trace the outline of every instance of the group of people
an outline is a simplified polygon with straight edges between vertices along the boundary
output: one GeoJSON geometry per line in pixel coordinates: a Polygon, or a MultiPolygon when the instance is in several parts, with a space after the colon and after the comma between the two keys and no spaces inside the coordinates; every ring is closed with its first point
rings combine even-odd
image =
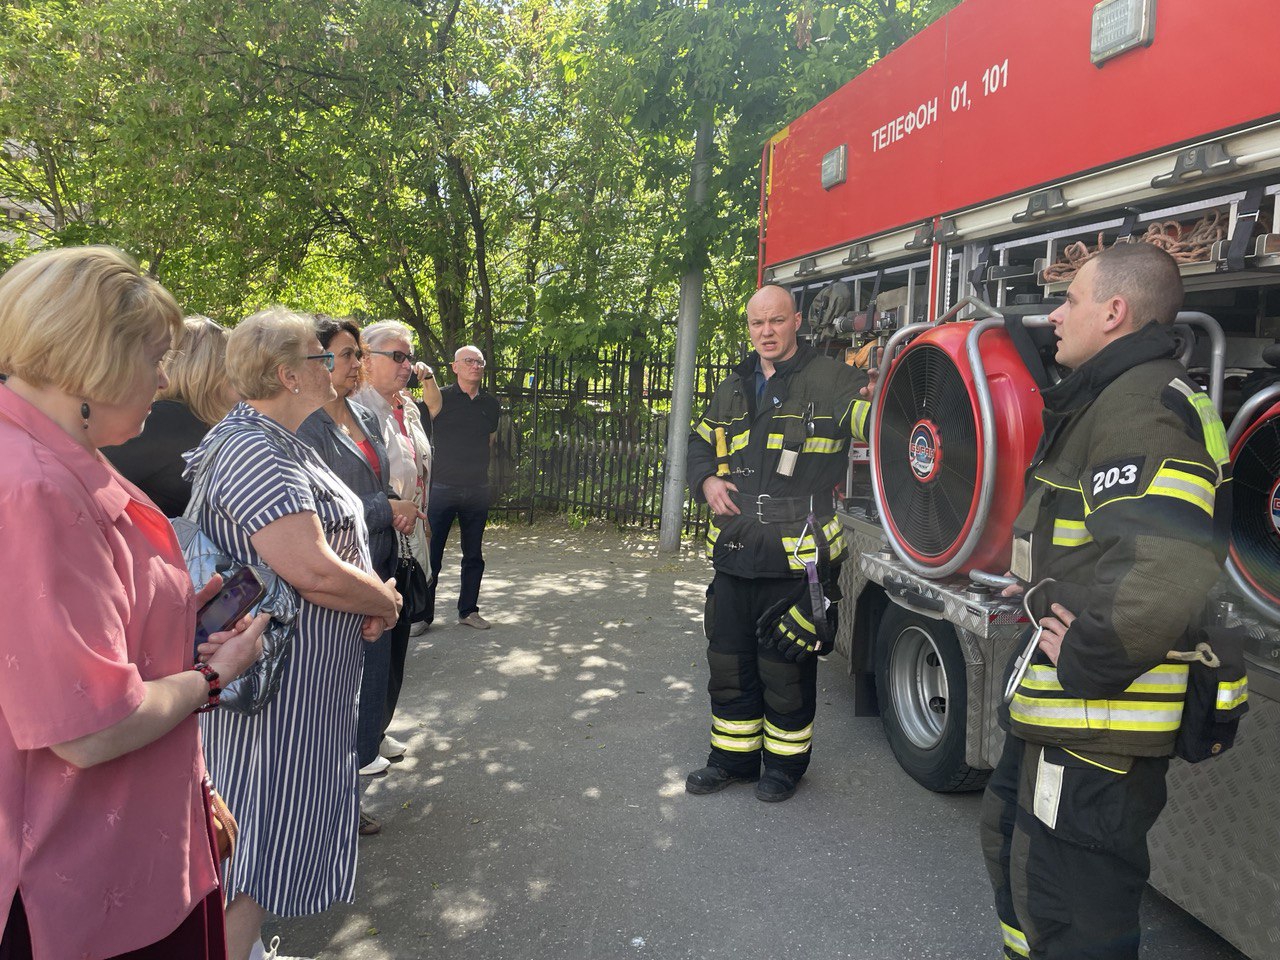
{"type": "MultiPolygon", "coordinates": [[[[454,520],[463,541],[458,623],[487,630],[478,605],[488,504],[487,467],[499,406],[480,386],[486,360],[475,346],[459,349],[448,388],[414,360],[411,329],[393,320],[369,325],[269,308],[227,330],[202,317],[183,318],[173,297],[118,250],[94,247],[44,251],[0,275],[0,577],[12,597],[0,652],[0,957],[273,958],[260,939],[265,915],[308,915],[353,896],[358,836],[380,828],[360,811],[359,774],[377,775],[408,748],[387,733],[402,685],[409,637],[433,621],[435,584],[454,520]],[[295,644],[276,698],[255,715],[216,710],[220,691],[258,658],[268,616],[247,617],[194,646],[196,610],[220,590],[220,578],[193,586],[169,518],[185,513],[237,564],[266,566],[298,592],[295,644]],[[236,854],[220,873],[207,772],[241,825],[236,854]],[[415,627],[394,578],[402,555],[426,566],[430,597],[415,627]],[[421,409],[406,390],[415,375],[424,388],[421,409]],[[200,501],[190,504],[192,478],[202,477],[200,501]]],[[[1222,424],[1178,363],[1170,328],[1183,297],[1177,264],[1154,246],[1133,243],[1106,250],[1082,268],[1052,318],[1064,379],[1044,392],[1044,430],[1015,529],[1011,593],[1034,587],[1041,596],[1038,652],[1011,699],[1006,746],[984,800],[981,831],[1008,960],[1135,960],[1139,941],[1138,907],[1149,871],[1145,836],[1165,804],[1165,775],[1187,688],[1187,665],[1165,663],[1166,652],[1183,647],[1223,561],[1229,468],[1222,424]]],[[[762,802],[793,797],[809,765],[815,728],[817,657],[833,648],[846,550],[830,493],[843,476],[847,442],[868,436],[869,377],[798,342],[801,320],[788,289],[766,284],[746,304],[752,352],[720,388],[689,436],[689,488],[714,511],[706,548],[715,568],[706,610],[711,718],[708,762],[687,776],[687,792],[703,796],[749,781],[762,802]]]]}
{"type": "MultiPolygon", "coordinates": [[[[1178,266],[1166,252],[1148,244],[1117,244],[1083,265],[1052,317],[1057,363],[1069,373],[1044,392],[1043,436],[1028,471],[1025,504],[1015,523],[1010,596],[1035,588],[1038,649],[1002,720],[1007,741],[984,798],[980,831],[1008,960],[1137,960],[1140,936],[1139,906],[1150,870],[1146,836],[1166,802],[1165,776],[1187,697],[1189,667],[1166,654],[1185,650],[1225,558],[1230,470],[1224,429],[1216,411],[1182,367],[1171,328],[1184,297],[1178,266]]],[[[809,762],[814,731],[815,657],[831,650],[845,549],[830,497],[844,470],[846,443],[867,437],[867,377],[797,341],[802,319],[787,288],[766,284],[747,302],[747,327],[755,351],[721,384],[688,439],[688,486],[714,512],[706,547],[715,569],[706,607],[711,725],[708,762],[687,776],[686,791],[700,796],[752,781],[759,800],[776,803],[793,796],[809,762]]]]}
{"type": "Polygon", "coordinates": [[[402,686],[409,637],[433,620],[434,590],[450,528],[457,518],[464,541],[459,623],[487,630],[478,608],[489,452],[498,417],[497,401],[480,387],[484,355],[469,345],[455,355],[456,384],[440,390],[429,367],[414,358],[411,329],[395,320],[367,325],[273,307],[245,318],[230,331],[203,317],[183,317],[173,296],[117,249],[90,246],[49,251],[26,258],[0,278],[0,500],[0,576],[16,598],[0,647],[0,958],[273,958],[260,936],[264,917],[312,914],[353,896],[358,838],[381,828],[360,810],[360,776],[381,774],[408,746],[387,734],[402,686]],[[258,659],[269,616],[246,617],[195,645],[197,611],[221,589],[222,577],[193,586],[170,519],[186,514],[236,564],[268,568],[299,596],[292,645],[275,698],[253,715],[217,709],[220,692],[258,659]],[[401,555],[422,565],[433,594],[417,625],[411,624],[394,578],[401,555]],[[233,858],[220,864],[212,808],[214,786],[239,823],[233,858]],[[407,391],[411,376],[423,384],[422,409],[407,391]]]}

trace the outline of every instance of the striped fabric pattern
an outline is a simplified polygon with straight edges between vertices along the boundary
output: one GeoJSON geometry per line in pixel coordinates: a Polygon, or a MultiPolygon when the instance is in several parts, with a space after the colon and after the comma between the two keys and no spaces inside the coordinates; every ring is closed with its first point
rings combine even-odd
{"type": "MultiPolygon", "coordinates": [[[[294,646],[277,699],[258,715],[247,717],[217,710],[200,716],[209,774],[238,820],[241,833],[226,881],[227,898],[243,891],[271,913],[288,918],[322,911],[338,900],[352,901],[357,857],[358,800],[356,752],[357,706],[363,663],[360,616],[326,609],[302,600],[294,646]]],[[[330,546],[340,558],[370,571],[362,505],[303,441],[243,403],[222,422],[256,427],[228,440],[217,456],[200,522],[202,530],[240,562],[260,562],[249,537],[275,520],[293,513],[311,511],[318,515],[330,546]]],[[[201,459],[203,446],[194,453],[193,464],[201,459]]]]}

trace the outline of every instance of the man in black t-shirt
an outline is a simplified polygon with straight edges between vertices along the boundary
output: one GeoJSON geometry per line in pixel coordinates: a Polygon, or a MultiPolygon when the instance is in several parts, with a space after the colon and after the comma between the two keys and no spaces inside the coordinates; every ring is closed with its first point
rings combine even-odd
{"type": "Polygon", "coordinates": [[[489,629],[490,625],[478,612],[478,597],[485,564],[482,553],[482,542],[490,501],[488,474],[491,448],[496,435],[500,411],[499,401],[480,387],[486,360],[476,346],[465,346],[457,350],[452,366],[457,382],[440,390],[439,406],[431,411],[434,452],[431,489],[427,512],[431,529],[430,557],[431,581],[427,622],[434,619],[435,589],[448,536],[455,519],[459,526],[462,552],[460,592],[458,602],[459,623],[478,629],[489,629]]]}

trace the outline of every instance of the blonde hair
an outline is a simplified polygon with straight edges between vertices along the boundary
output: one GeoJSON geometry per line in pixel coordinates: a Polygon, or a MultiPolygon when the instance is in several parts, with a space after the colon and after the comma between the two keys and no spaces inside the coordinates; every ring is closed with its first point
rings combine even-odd
{"type": "Polygon", "coordinates": [[[277,396],[285,387],[276,374],[280,366],[297,371],[303,361],[305,345],[316,337],[316,327],[312,318],[280,306],[273,306],[249,316],[233,329],[227,341],[226,365],[228,380],[244,400],[264,400],[277,396]]]}
{"type": "Polygon", "coordinates": [[[199,315],[185,317],[183,334],[176,347],[176,354],[164,363],[169,385],[158,393],[157,399],[177,401],[187,406],[198,419],[211,426],[221,420],[231,408],[226,398],[226,356],[228,331],[209,318],[199,315]]]}
{"type": "Polygon", "coordinates": [[[126,401],[138,372],[148,364],[147,343],[167,337],[170,343],[182,330],[181,312],[173,296],[155,279],[142,275],[135,261],[120,250],[105,245],[48,250],[23,259],[0,277],[0,371],[37,387],[51,386],[69,395],[109,403],[126,401]]]}

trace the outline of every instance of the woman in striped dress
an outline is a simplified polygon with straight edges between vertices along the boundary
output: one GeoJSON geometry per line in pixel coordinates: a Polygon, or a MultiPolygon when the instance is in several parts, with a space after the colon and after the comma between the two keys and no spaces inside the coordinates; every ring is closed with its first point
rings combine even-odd
{"type": "Polygon", "coordinates": [[[334,358],[321,350],[312,319],[275,307],[244,320],[228,340],[227,371],[232,384],[244,398],[190,456],[190,470],[201,469],[208,446],[229,432],[210,467],[208,493],[198,519],[203,530],[237,562],[264,563],[298,591],[301,601],[294,644],[277,698],[254,717],[218,711],[202,718],[205,752],[211,776],[240,822],[241,835],[226,879],[228,951],[231,960],[262,956],[261,925],[267,911],[288,918],[322,911],[335,902],[353,899],[358,813],[355,741],[364,641],[376,640],[398,618],[400,601],[392,581],[382,582],[371,573],[362,504],[295,433],[304,419],[334,396],[328,369],[334,358]]]}

